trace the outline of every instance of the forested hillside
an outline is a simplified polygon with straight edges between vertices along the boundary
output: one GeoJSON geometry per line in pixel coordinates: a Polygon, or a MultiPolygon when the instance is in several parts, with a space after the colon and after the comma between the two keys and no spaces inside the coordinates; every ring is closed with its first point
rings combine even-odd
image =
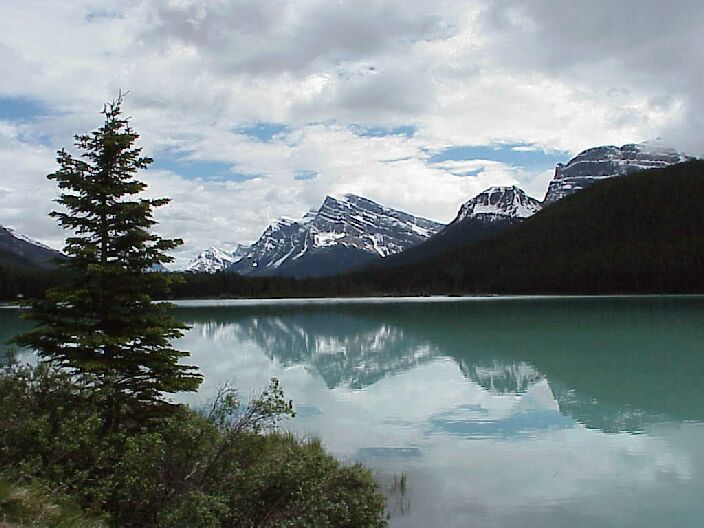
{"type": "Polygon", "coordinates": [[[704,161],[693,161],[662,169],[647,171],[602,182],[553,204],[497,237],[445,253],[410,266],[356,275],[352,281],[382,292],[425,294],[430,293],[589,293],[704,292],[704,279],[701,272],[704,265],[704,161]]]}

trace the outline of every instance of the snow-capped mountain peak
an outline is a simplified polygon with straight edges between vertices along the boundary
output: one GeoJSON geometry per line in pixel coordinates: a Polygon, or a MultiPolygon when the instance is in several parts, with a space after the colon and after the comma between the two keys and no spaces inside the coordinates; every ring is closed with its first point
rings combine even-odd
{"type": "Polygon", "coordinates": [[[656,140],[637,144],[627,144],[620,147],[611,145],[595,147],[584,150],[565,164],[560,163],[556,165],[554,179],[550,182],[544,203],[551,203],[577,191],[585,188],[600,180],[613,177],[626,175],[642,170],[658,168],[694,159],[656,140]]]}
{"type": "Polygon", "coordinates": [[[26,260],[31,265],[35,265],[44,268],[49,268],[53,267],[56,259],[60,259],[64,257],[62,253],[29,237],[16,232],[14,229],[6,227],[0,226],[0,252],[7,252],[26,260]]]}
{"type": "Polygon", "coordinates": [[[2,228],[10,234],[10,235],[16,239],[49,251],[58,251],[53,248],[47,245],[33,239],[25,235],[18,233],[14,228],[0,226],[2,228]]]}
{"type": "Polygon", "coordinates": [[[184,271],[191,272],[200,272],[213,273],[227,269],[231,265],[240,260],[249,250],[249,246],[238,245],[234,251],[230,252],[214,247],[210,247],[204,250],[184,268],[184,271]]]}
{"type": "Polygon", "coordinates": [[[539,201],[529,196],[521,189],[516,186],[499,186],[486,189],[473,198],[462,205],[458,214],[453,224],[469,218],[473,218],[490,222],[512,218],[526,218],[534,214],[542,208],[539,201]]]}
{"type": "MultiPolygon", "coordinates": [[[[343,251],[356,262],[371,258],[384,257],[401,251],[426,239],[441,228],[441,224],[386,207],[366,198],[352,194],[327,195],[320,208],[309,212],[300,220],[280,219],[270,225],[242,260],[230,267],[231,271],[246,274],[277,273],[284,274],[283,269],[318,256],[331,262],[315,272],[319,274],[326,273],[328,269],[337,271],[348,266],[342,262],[343,258],[330,256],[332,251],[343,251]]],[[[308,268],[305,273],[313,273],[312,268],[308,268]]]]}
{"type": "Polygon", "coordinates": [[[333,245],[352,247],[383,257],[393,254],[422,241],[438,231],[443,226],[435,222],[386,207],[366,198],[352,194],[345,194],[340,196],[327,196],[312,222],[311,231],[314,247],[325,247],[333,245]]]}

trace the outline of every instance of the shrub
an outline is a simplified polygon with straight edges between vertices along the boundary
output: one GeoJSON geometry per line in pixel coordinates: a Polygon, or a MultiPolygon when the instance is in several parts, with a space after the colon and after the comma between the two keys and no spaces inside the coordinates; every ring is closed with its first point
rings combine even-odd
{"type": "Polygon", "coordinates": [[[181,405],[171,415],[141,423],[128,423],[119,431],[104,430],[101,396],[68,375],[42,364],[35,367],[13,362],[0,371],[0,465],[0,472],[18,488],[41,481],[46,489],[60,489],[82,510],[106,515],[108,526],[133,527],[181,527],[202,528],[240,526],[342,527],[385,526],[383,515],[384,501],[370,472],[360,464],[345,465],[327,454],[318,440],[302,440],[275,430],[280,419],[293,413],[291,403],[286,401],[276,379],[258,398],[243,404],[232,388],[222,388],[209,409],[198,412],[181,405]]]}

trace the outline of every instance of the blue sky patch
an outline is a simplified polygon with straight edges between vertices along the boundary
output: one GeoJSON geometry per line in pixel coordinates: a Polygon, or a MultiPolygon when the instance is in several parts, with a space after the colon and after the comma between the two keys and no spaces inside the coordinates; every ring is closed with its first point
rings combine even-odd
{"type": "Polygon", "coordinates": [[[565,162],[569,160],[570,156],[568,152],[556,151],[547,151],[540,149],[532,150],[529,146],[520,144],[500,144],[496,145],[455,146],[449,147],[431,156],[428,161],[432,163],[439,163],[445,161],[462,161],[480,159],[501,162],[533,171],[552,169],[559,162],[565,162]]]}
{"type": "Polygon", "coordinates": [[[302,171],[298,171],[294,173],[294,180],[300,180],[298,181],[315,179],[318,175],[319,173],[316,171],[308,170],[304,170],[302,171]]]}
{"type": "Polygon", "coordinates": [[[115,10],[111,10],[106,8],[100,8],[96,9],[89,9],[85,16],[85,21],[91,22],[102,19],[116,19],[123,18],[119,11],[115,10]]]}
{"type": "Polygon", "coordinates": [[[478,169],[460,170],[455,170],[449,172],[455,176],[466,177],[470,177],[477,176],[482,172],[483,168],[476,168],[478,169]]]}
{"type": "Polygon", "coordinates": [[[194,179],[199,178],[209,180],[245,181],[258,177],[258,174],[253,174],[241,173],[234,170],[232,165],[227,163],[211,161],[189,160],[176,158],[161,157],[155,157],[155,162],[149,167],[159,170],[168,170],[188,179],[194,179]]]}
{"type": "Polygon", "coordinates": [[[258,141],[267,143],[272,141],[275,136],[288,131],[289,129],[286,125],[279,123],[259,122],[254,124],[241,126],[234,129],[235,131],[258,141]]]}
{"type": "Polygon", "coordinates": [[[405,125],[394,127],[381,127],[377,126],[373,127],[367,127],[356,125],[349,127],[356,135],[364,137],[383,137],[401,135],[409,138],[413,137],[416,131],[416,127],[412,125],[405,125]]]}
{"type": "Polygon", "coordinates": [[[461,416],[460,413],[450,411],[431,418],[430,425],[432,433],[444,433],[467,438],[513,438],[528,435],[534,435],[540,432],[561,429],[569,429],[575,427],[575,421],[563,415],[559,411],[547,410],[532,410],[495,420],[489,419],[478,410],[473,413],[469,412],[466,416],[461,416]]]}
{"type": "Polygon", "coordinates": [[[41,102],[35,99],[23,97],[0,97],[0,119],[8,121],[29,121],[35,118],[49,113],[48,107],[41,102]]]}
{"type": "Polygon", "coordinates": [[[421,452],[419,448],[415,447],[367,447],[358,449],[357,454],[357,458],[365,459],[374,458],[416,458],[421,456],[421,452]]]}

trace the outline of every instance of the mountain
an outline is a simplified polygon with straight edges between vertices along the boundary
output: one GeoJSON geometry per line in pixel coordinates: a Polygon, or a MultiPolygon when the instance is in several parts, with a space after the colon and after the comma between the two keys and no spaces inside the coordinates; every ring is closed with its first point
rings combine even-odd
{"type": "Polygon", "coordinates": [[[250,251],[238,261],[229,267],[228,271],[235,272],[246,275],[262,275],[273,274],[284,262],[300,258],[307,249],[308,236],[307,225],[310,221],[310,216],[306,215],[303,220],[299,221],[287,218],[282,218],[271,224],[251,247],[250,251]]]}
{"type": "Polygon", "coordinates": [[[468,220],[479,221],[487,223],[499,222],[508,219],[522,219],[533,215],[542,208],[541,203],[537,200],[529,196],[521,189],[516,186],[508,187],[492,187],[484,191],[462,205],[457,216],[451,225],[468,220]]]}
{"type": "Polygon", "coordinates": [[[497,236],[408,265],[349,276],[344,282],[351,289],[362,286],[371,293],[562,293],[704,292],[704,202],[704,161],[692,161],[597,182],[586,189],[559,200],[497,236]]]}
{"type": "Polygon", "coordinates": [[[0,263],[8,267],[17,268],[25,268],[29,269],[34,268],[49,269],[53,267],[53,260],[62,258],[62,253],[52,248],[23,235],[19,234],[12,229],[7,227],[0,226],[0,263]]]}
{"type": "Polygon", "coordinates": [[[540,210],[542,206],[539,201],[529,196],[521,189],[515,186],[490,187],[463,204],[454,220],[435,235],[424,242],[408,249],[381,262],[373,263],[370,267],[384,267],[404,265],[437,255],[456,247],[465,246],[495,236],[540,210]]]}
{"type": "Polygon", "coordinates": [[[169,269],[161,263],[153,263],[147,270],[148,272],[161,273],[168,273],[169,269]]]}
{"type": "Polygon", "coordinates": [[[550,182],[545,199],[545,204],[552,203],[568,195],[591,185],[595,182],[603,179],[630,174],[641,170],[665,167],[674,164],[694,159],[676,151],[657,142],[647,142],[639,144],[628,144],[620,147],[614,146],[602,146],[588,149],[582,152],[565,164],[558,163],[555,170],[554,179],[550,182]]]}
{"type": "Polygon", "coordinates": [[[398,253],[427,239],[442,228],[441,224],[386,207],[365,198],[351,194],[346,194],[340,197],[327,196],[319,210],[308,212],[302,220],[281,219],[269,226],[245,257],[229,266],[228,271],[249,275],[271,275],[301,277],[325,276],[343,272],[368,262],[398,253]]]}
{"type": "Polygon", "coordinates": [[[183,268],[183,271],[190,272],[198,272],[213,273],[225,270],[230,266],[239,260],[249,252],[251,246],[237,245],[234,251],[230,252],[214,247],[210,247],[202,251],[199,255],[183,268]]]}

